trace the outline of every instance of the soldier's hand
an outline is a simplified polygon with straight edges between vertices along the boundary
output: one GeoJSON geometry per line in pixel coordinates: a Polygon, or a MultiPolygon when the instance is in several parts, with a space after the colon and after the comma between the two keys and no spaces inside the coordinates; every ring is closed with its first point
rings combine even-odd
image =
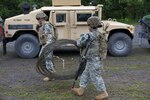
{"type": "Polygon", "coordinates": [[[41,39],[45,39],[45,35],[43,34],[41,37],[41,39]]]}
{"type": "Polygon", "coordinates": [[[36,29],[38,32],[40,27],[42,27],[38,24],[36,27],[36,29]]]}

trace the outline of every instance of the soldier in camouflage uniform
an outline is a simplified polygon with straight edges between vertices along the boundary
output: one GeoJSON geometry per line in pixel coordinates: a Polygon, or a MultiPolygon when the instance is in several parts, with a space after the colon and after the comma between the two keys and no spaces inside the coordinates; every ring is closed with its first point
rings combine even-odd
{"type": "Polygon", "coordinates": [[[84,88],[85,88],[91,79],[92,82],[95,86],[98,91],[103,92],[94,98],[97,100],[101,100],[108,97],[108,94],[106,90],[105,84],[101,75],[102,62],[100,62],[106,58],[107,50],[107,44],[106,39],[104,34],[100,33],[97,29],[102,26],[99,18],[95,16],[91,16],[87,21],[88,27],[89,25],[89,30],[90,32],[86,34],[80,36],[80,39],[77,40],[77,45],[80,47],[86,47],[89,42],[90,42],[90,44],[89,48],[85,57],[87,60],[86,66],[85,69],[82,74],[80,80],[79,88],[72,88],[72,91],[76,93],[78,96],[82,96],[84,92],[84,88]]]}
{"type": "MultiPolygon", "coordinates": [[[[46,14],[45,13],[41,11],[42,12],[39,12],[36,16],[37,21],[38,19],[39,25],[37,27],[38,33],[39,31],[39,36],[42,46],[42,48],[39,54],[39,56],[46,45],[51,43],[55,41],[54,34],[53,26],[48,22],[46,22],[47,17],[48,18],[46,14]]],[[[53,54],[53,52],[51,52],[47,55],[44,55],[46,68],[53,73],[54,71],[55,73],[54,65],[51,60],[52,60],[53,54]]],[[[46,81],[50,81],[51,79],[50,77],[46,77],[42,80],[46,81]]]]}

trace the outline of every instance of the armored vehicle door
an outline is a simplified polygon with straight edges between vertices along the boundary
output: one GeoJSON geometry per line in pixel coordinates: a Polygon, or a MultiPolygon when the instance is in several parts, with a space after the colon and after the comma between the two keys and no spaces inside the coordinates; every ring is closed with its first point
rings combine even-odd
{"type": "Polygon", "coordinates": [[[94,11],[71,11],[67,10],[69,11],[57,11],[53,12],[53,19],[57,34],[58,34],[58,39],[71,39],[75,40],[79,38],[81,34],[89,32],[88,31],[87,19],[91,16],[92,16],[93,12],[94,11]]]}
{"type": "Polygon", "coordinates": [[[73,15],[73,12],[71,12],[72,14],[71,13],[72,16],[70,17],[75,19],[73,20],[72,18],[71,23],[71,39],[75,40],[79,38],[81,34],[87,33],[89,30],[88,31],[87,19],[92,16],[93,12],[94,11],[75,11],[73,15]]]}
{"type": "Polygon", "coordinates": [[[58,35],[58,39],[70,39],[70,23],[69,18],[70,20],[69,15],[69,11],[56,11],[54,12],[53,13],[53,19],[54,23],[53,21],[56,31],[56,32],[58,35]]]}

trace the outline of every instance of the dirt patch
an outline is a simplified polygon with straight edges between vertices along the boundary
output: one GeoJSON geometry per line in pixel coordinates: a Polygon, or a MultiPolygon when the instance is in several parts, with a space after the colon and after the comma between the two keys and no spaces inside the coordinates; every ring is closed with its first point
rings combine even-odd
{"type": "MultiPolygon", "coordinates": [[[[84,96],[80,98],[71,93],[70,88],[72,84],[73,80],[55,80],[51,82],[46,82],[42,81],[43,76],[39,74],[35,71],[35,64],[37,60],[37,58],[33,59],[22,59],[17,56],[16,55],[13,51],[9,51],[7,55],[3,56],[1,56],[0,61],[0,92],[4,99],[5,100],[72,100],[92,100],[94,96],[98,94],[98,93],[94,87],[93,89],[93,85],[91,85],[87,88],[84,96]]],[[[134,48],[130,56],[126,57],[114,57],[108,56],[103,69],[103,77],[105,81],[110,97],[110,100],[149,100],[150,98],[150,77],[149,79],[150,71],[149,73],[150,67],[149,68],[150,62],[150,56],[149,58],[150,53],[150,49],[148,48],[136,48],[138,47],[134,48]]],[[[73,51],[69,52],[60,54],[59,55],[72,57],[70,56],[73,55],[74,59],[78,59],[78,53],[73,51]]],[[[69,61],[69,59],[66,60],[69,61]]]]}
{"type": "MultiPolygon", "coordinates": [[[[70,90],[71,86],[72,86],[73,80],[56,80],[49,82],[45,82],[42,80],[43,76],[37,73],[35,69],[35,65],[37,60],[37,58],[31,59],[22,59],[17,56],[14,51],[13,43],[11,43],[6,46],[10,49],[8,49],[8,54],[4,56],[2,56],[2,46],[0,43],[0,99],[7,100],[93,100],[94,96],[98,94],[98,93],[95,88],[91,84],[86,88],[85,95],[81,97],[78,97],[73,94],[70,90]]],[[[103,77],[105,81],[109,95],[109,100],[150,100],[150,65],[150,48],[142,48],[138,46],[138,42],[137,35],[133,42],[134,46],[132,52],[129,56],[125,57],[113,57],[108,55],[106,60],[104,62],[103,73],[103,77]]],[[[71,62],[73,58],[74,59],[78,59],[78,52],[73,51],[57,53],[60,56],[65,57],[65,59],[69,62],[71,62]]],[[[78,86],[79,81],[77,81],[76,86],[78,86]]],[[[76,66],[74,62],[72,66],[76,66]]],[[[146,40],[146,45],[148,45],[146,40]]]]}

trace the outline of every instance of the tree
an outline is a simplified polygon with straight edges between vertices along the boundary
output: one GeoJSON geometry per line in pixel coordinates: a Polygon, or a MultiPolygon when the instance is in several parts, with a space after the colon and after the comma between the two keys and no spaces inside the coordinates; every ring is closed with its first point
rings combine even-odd
{"type": "MultiPolygon", "coordinates": [[[[89,5],[90,2],[93,2],[94,5],[101,4],[103,4],[103,19],[113,18],[120,19],[138,19],[142,16],[149,14],[150,14],[150,0],[80,0],[82,1],[82,5],[89,5]]],[[[52,2],[51,2],[52,0],[20,0],[1,0],[0,3],[0,16],[3,16],[1,17],[6,18],[14,16],[22,13],[21,6],[24,2],[26,2],[30,3],[31,7],[34,4],[36,4],[38,8],[39,8],[43,6],[51,6],[52,2]]]]}
{"type": "Polygon", "coordinates": [[[42,6],[50,6],[52,4],[51,1],[52,0],[41,0],[43,1],[39,0],[1,0],[0,3],[0,17],[1,15],[4,19],[10,17],[17,15],[22,13],[21,5],[25,2],[27,2],[32,6],[34,4],[35,4],[40,8],[42,6]]]}

